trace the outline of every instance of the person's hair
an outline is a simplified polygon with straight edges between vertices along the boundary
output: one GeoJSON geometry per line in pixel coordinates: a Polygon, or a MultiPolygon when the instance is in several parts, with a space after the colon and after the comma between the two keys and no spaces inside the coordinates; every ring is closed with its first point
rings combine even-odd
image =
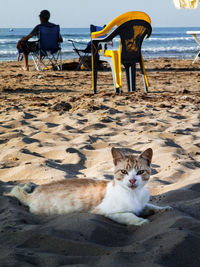
{"type": "Polygon", "coordinates": [[[44,19],[48,21],[50,17],[50,12],[47,10],[43,10],[41,11],[39,16],[44,19]]]}

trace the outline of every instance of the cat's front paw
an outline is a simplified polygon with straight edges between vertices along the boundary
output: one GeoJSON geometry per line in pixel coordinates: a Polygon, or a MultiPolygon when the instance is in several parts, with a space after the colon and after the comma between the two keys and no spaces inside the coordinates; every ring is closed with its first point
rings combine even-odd
{"type": "Polygon", "coordinates": [[[147,219],[142,219],[138,220],[138,221],[133,224],[137,226],[142,226],[149,223],[149,220],[147,219]]]}
{"type": "Polygon", "coordinates": [[[164,206],[166,207],[161,207],[158,212],[162,213],[163,212],[172,210],[174,209],[170,206],[164,206]]]}
{"type": "Polygon", "coordinates": [[[26,183],[22,188],[25,192],[30,193],[31,193],[34,185],[30,182],[28,183],[26,183]]]}

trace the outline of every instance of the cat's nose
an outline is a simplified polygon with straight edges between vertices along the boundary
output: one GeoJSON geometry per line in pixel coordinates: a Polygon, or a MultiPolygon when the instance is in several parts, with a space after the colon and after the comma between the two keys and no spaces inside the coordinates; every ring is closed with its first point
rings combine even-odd
{"type": "Polygon", "coordinates": [[[137,179],[132,178],[134,179],[130,179],[129,181],[133,186],[135,184],[136,180],[137,179]]]}

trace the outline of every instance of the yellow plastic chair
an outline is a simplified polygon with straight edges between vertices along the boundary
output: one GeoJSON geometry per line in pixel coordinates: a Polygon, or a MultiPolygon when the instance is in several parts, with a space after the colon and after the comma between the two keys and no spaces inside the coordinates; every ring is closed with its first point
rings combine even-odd
{"type": "Polygon", "coordinates": [[[142,12],[133,11],[122,14],[110,22],[103,30],[96,32],[91,32],[92,54],[92,89],[96,94],[97,90],[97,77],[98,65],[99,61],[104,61],[108,62],[111,66],[113,78],[114,88],[116,93],[119,93],[122,86],[122,77],[121,64],[123,64],[125,68],[127,81],[128,91],[131,92],[136,90],[136,63],[140,63],[140,65],[144,83],[144,89],[147,93],[149,84],[144,65],[144,63],[141,51],[141,46],[144,39],[149,37],[152,31],[151,24],[151,19],[146,13],[142,12]],[[116,36],[120,36],[120,42],[118,50],[109,50],[105,49],[105,44],[113,40],[116,36]]]}

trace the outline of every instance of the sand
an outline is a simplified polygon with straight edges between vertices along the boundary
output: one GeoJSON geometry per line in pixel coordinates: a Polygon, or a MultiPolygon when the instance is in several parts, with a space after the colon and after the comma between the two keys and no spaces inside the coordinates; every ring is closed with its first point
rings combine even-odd
{"type": "Polygon", "coordinates": [[[94,95],[91,90],[91,71],[52,71],[40,72],[34,71],[22,72],[17,62],[0,63],[0,150],[0,266],[134,266],[200,266],[200,138],[200,96],[199,63],[192,65],[190,60],[155,59],[145,61],[151,86],[148,94],[144,93],[141,75],[137,72],[137,92],[127,93],[125,74],[123,72],[123,93],[116,95],[113,88],[111,72],[99,71],[98,94],[94,95]],[[101,216],[85,214],[45,217],[33,215],[15,199],[2,194],[8,192],[15,184],[29,182],[41,184],[62,179],[73,178],[112,179],[113,165],[110,151],[112,146],[121,148],[125,152],[138,154],[150,146],[154,152],[151,178],[148,184],[152,202],[159,205],[172,205],[173,211],[151,216],[149,224],[141,227],[119,225],[101,216]]]}

